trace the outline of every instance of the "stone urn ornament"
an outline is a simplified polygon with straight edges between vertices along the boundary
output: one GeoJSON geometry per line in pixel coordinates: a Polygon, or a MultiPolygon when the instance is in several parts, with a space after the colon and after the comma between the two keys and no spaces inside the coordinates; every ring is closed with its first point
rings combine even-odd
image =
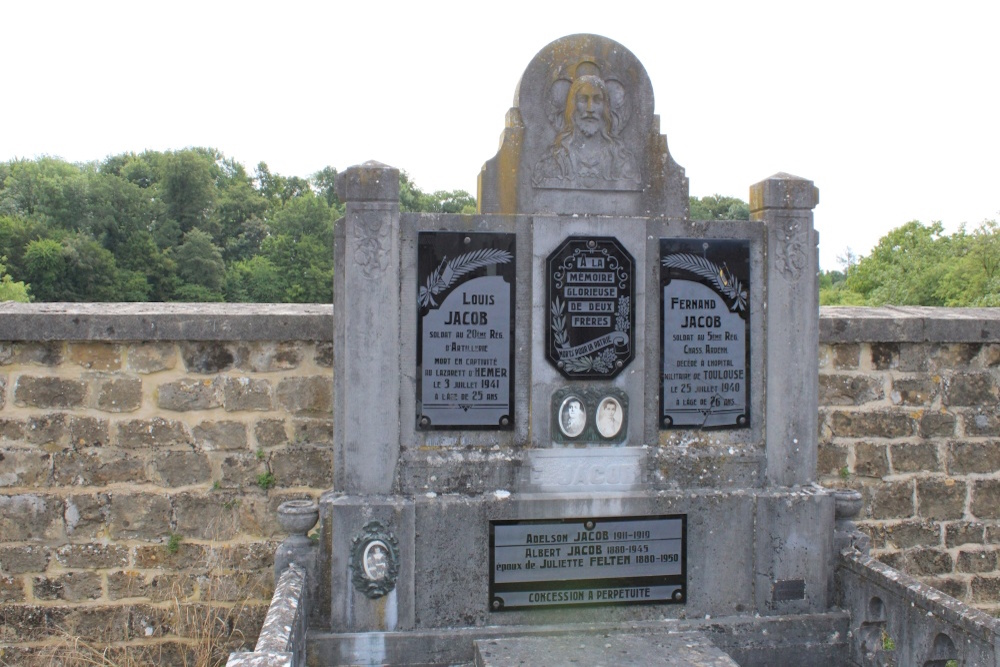
{"type": "Polygon", "coordinates": [[[285,542],[301,544],[309,544],[308,532],[316,525],[319,515],[318,505],[315,501],[307,499],[284,501],[279,507],[277,513],[278,521],[281,527],[289,536],[285,542]]]}

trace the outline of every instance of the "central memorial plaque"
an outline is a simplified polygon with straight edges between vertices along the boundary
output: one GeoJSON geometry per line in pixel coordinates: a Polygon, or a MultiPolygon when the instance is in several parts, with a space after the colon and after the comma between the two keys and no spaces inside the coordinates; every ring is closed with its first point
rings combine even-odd
{"type": "Polygon", "coordinates": [[[514,418],[514,320],[515,234],[501,233],[419,232],[418,238],[417,429],[512,429],[514,418]]]}
{"type": "Polygon", "coordinates": [[[547,259],[549,322],[547,338],[547,358],[567,378],[605,379],[614,377],[635,358],[632,340],[634,325],[634,258],[614,237],[569,237],[547,259]]]}
{"type": "Polygon", "coordinates": [[[494,611],[543,606],[660,603],[683,603],[686,596],[686,515],[659,515],[655,516],[552,520],[502,520],[490,522],[490,609],[494,611]]]}

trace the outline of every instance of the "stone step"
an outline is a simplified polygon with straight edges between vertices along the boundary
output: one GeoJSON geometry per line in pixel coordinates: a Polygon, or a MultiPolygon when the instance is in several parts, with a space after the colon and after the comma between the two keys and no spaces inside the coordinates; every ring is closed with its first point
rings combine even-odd
{"type": "Polygon", "coordinates": [[[475,641],[475,667],[533,667],[537,666],[558,667],[739,667],[736,662],[701,633],[687,633],[662,635],[642,634],[578,634],[542,637],[522,637],[502,639],[485,639],[475,641]]]}
{"type": "MultiPolygon", "coordinates": [[[[714,618],[649,621],[488,626],[363,633],[334,633],[312,626],[307,633],[307,654],[309,667],[329,667],[333,665],[405,665],[413,667],[471,667],[479,650],[476,641],[487,647],[494,641],[537,639],[551,646],[562,637],[590,637],[599,642],[602,652],[609,637],[635,635],[662,642],[678,637],[711,637],[711,643],[731,659],[731,663],[745,667],[800,667],[805,664],[838,667],[850,664],[848,643],[850,615],[842,610],[818,614],[768,616],[738,616],[714,618]]],[[[545,660],[538,664],[543,667],[565,664],[583,667],[592,664],[590,658],[577,663],[556,663],[556,652],[549,651],[545,660]]],[[[641,662],[637,664],[697,664],[681,662],[677,663],[641,662]]],[[[605,664],[630,664],[611,661],[605,664]]]]}

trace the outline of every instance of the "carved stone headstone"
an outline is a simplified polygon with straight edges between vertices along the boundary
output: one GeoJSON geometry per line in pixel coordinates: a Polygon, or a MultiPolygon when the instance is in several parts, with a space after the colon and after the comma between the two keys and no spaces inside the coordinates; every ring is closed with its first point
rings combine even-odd
{"type": "Polygon", "coordinates": [[[688,180],[669,154],[665,137],[659,133],[659,118],[654,113],[652,86],[643,66],[628,49],[610,39],[595,35],[573,35],[554,41],[535,56],[519,82],[497,156],[486,163],[480,175],[479,204],[481,213],[535,213],[686,217],[688,209],[688,180]]]}
{"type": "Polygon", "coordinates": [[[687,179],[666,148],[645,69],[625,47],[603,36],[574,34],[549,44],[529,63],[517,87],[498,153],[480,171],[479,215],[399,213],[396,170],[372,162],[343,172],[338,190],[348,205],[335,233],[335,487],[321,499],[325,570],[329,575],[321,600],[331,632],[322,639],[325,663],[469,662],[461,642],[503,628],[511,637],[535,632],[540,624],[670,624],[669,619],[730,617],[753,623],[750,615],[819,614],[829,608],[834,498],[810,486],[816,459],[816,258],[812,216],[818,193],[810,182],[781,173],[752,187],[752,221],[689,220],[687,179]]]}

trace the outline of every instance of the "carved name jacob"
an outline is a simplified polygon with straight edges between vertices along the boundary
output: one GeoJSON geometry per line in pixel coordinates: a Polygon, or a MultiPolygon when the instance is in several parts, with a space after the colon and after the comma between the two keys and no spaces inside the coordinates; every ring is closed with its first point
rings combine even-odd
{"type": "Polygon", "coordinates": [[[561,72],[550,87],[547,112],[548,120],[558,133],[533,168],[532,186],[544,189],[641,190],[641,178],[637,160],[620,135],[630,119],[629,93],[624,85],[612,75],[603,76],[600,68],[592,61],[576,63],[571,76],[561,72]]]}

